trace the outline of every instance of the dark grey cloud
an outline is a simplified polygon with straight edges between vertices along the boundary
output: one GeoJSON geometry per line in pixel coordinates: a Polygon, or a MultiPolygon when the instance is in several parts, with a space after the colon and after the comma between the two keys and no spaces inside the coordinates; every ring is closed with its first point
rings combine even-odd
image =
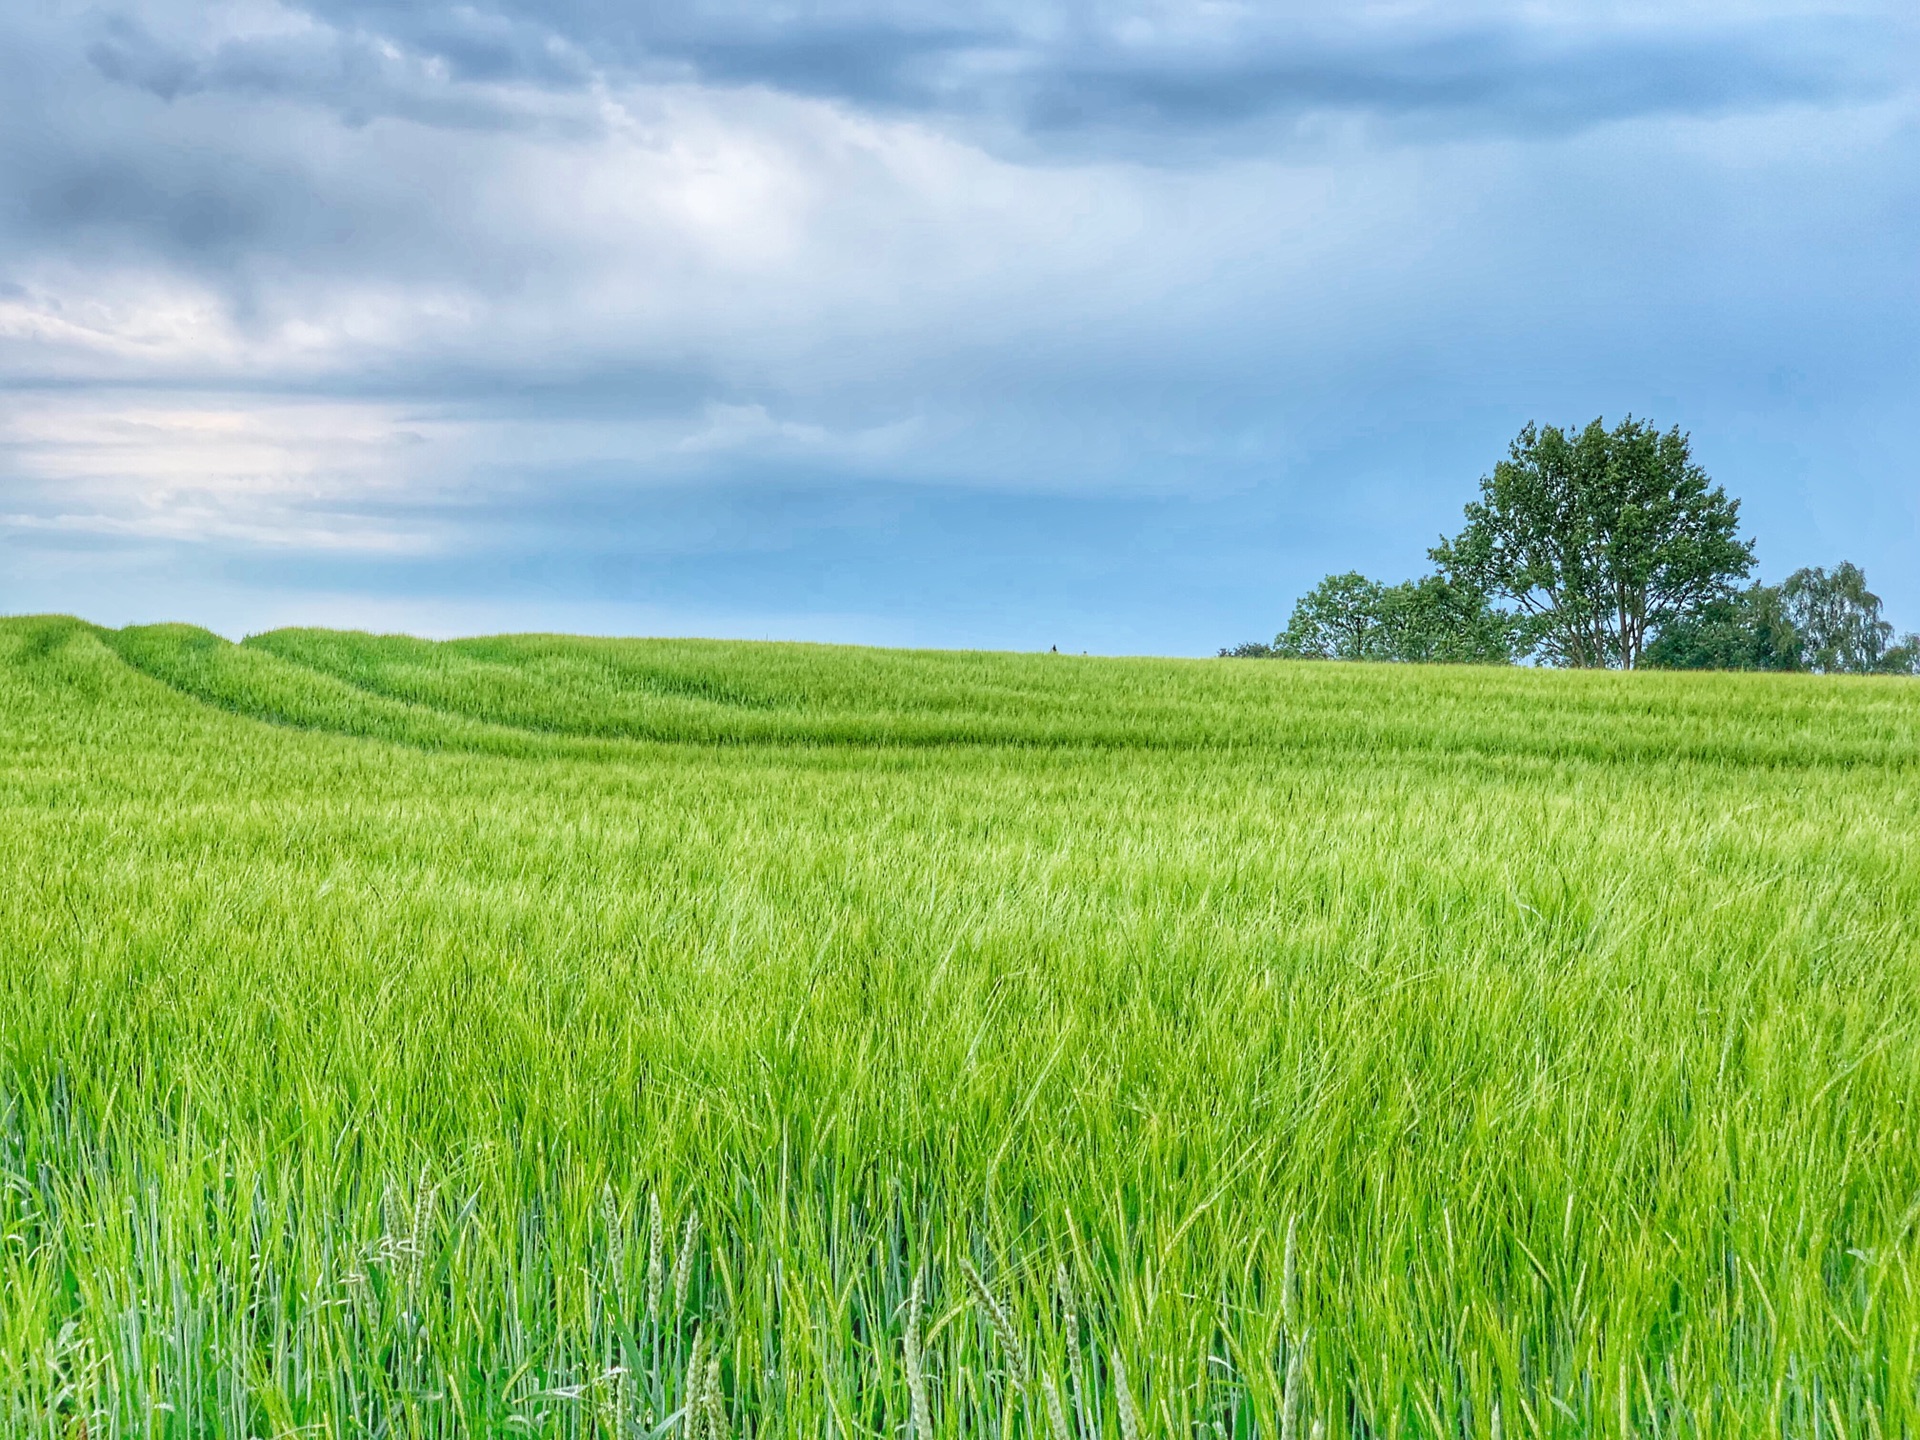
{"type": "Polygon", "coordinates": [[[1759,40],[1736,34],[1604,35],[1572,43],[1515,26],[1486,27],[1347,45],[1330,36],[1306,36],[1230,55],[1101,55],[1072,58],[1031,82],[1021,110],[1030,126],[1042,132],[1204,130],[1317,112],[1373,114],[1402,122],[1402,131],[1425,122],[1445,132],[1493,129],[1538,135],[1635,115],[1706,114],[1744,107],[1821,100],[1888,87],[1897,76],[1860,58],[1820,26],[1790,27],[1759,40]]]}
{"type": "MultiPolygon", "coordinates": [[[[187,7],[139,16],[47,13],[0,18],[0,282],[16,300],[42,295],[48,271],[188,279],[217,289],[229,320],[242,328],[274,321],[274,297],[338,278],[397,288],[434,284],[485,293],[509,284],[539,257],[514,256],[511,230],[474,213],[490,201],[474,184],[498,167],[487,137],[593,136],[599,127],[583,102],[544,107],[451,80],[434,56],[404,53],[375,36],[347,32],[280,10],[275,32],[207,36],[187,7]],[[401,121],[400,135],[369,133],[375,120],[401,121]]],[[[563,94],[580,79],[561,56],[546,71],[547,94],[563,94]]]]}
{"type": "Polygon", "coordinates": [[[87,55],[102,76],[167,98],[213,89],[298,96],[334,107],[353,121],[391,112],[446,124],[510,124],[518,112],[474,91],[506,85],[568,90],[617,79],[760,86],[867,107],[995,125],[1027,141],[1164,157],[1205,138],[1325,114],[1376,117],[1410,136],[1426,131],[1571,129],[1635,114],[1689,114],[1883,93],[1910,82],[1920,26],[1900,3],[1755,14],[1699,4],[1629,21],[1573,6],[1559,19],[1521,8],[1417,10],[1391,23],[1333,5],[1250,9],[1060,5],[949,7],[876,3],[798,9],[751,4],[609,4],[594,0],[489,0],[456,4],[370,3],[366,0],[291,0],[314,24],[296,33],[226,38],[161,33],[158,21],[113,14],[97,20],[87,55]]]}
{"type": "Polygon", "coordinates": [[[1104,140],[1108,149],[1162,155],[1181,141],[1317,115],[1373,117],[1405,137],[1478,130],[1539,135],[1636,115],[1699,114],[1888,91],[1908,78],[1894,57],[1912,38],[1900,24],[1795,20],[1759,31],[1699,25],[1625,32],[1482,20],[1463,24],[1345,29],[1335,24],[1257,26],[1210,42],[1120,43],[1104,32],[1026,44],[1015,37],[867,36],[807,35],[784,44],[773,38],[687,38],[681,50],[702,75],[772,84],[868,102],[1001,117],[1039,141],[1104,140]]]}
{"type": "Polygon", "coordinates": [[[190,54],[155,37],[144,24],[128,16],[108,16],[102,26],[103,34],[85,49],[88,59],[105,78],[147,91],[168,101],[183,93],[202,88],[201,67],[190,54]]]}
{"type": "Polygon", "coordinates": [[[209,92],[298,100],[328,108],[353,125],[390,115],[438,125],[490,128],[515,124],[517,110],[475,88],[505,83],[562,90],[584,87],[596,74],[584,55],[552,32],[527,23],[457,12],[422,16],[393,36],[316,17],[313,26],[274,33],[205,37],[177,24],[169,34],[158,27],[173,16],[149,18],[110,13],[92,20],[93,39],[84,47],[87,60],[102,78],[167,100],[209,92]]]}

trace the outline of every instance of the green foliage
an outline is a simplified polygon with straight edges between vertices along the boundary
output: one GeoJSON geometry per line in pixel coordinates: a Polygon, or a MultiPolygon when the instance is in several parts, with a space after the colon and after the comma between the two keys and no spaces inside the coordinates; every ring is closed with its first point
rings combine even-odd
{"type": "Polygon", "coordinates": [[[1289,658],[1350,660],[1379,659],[1386,642],[1384,616],[1386,587],[1353,571],[1329,576],[1296,603],[1287,627],[1273,642],[1276,654],[1289,658]]]}
{"type": "Polygon", "coordinates": [[[1906,631],[1896,643],[1890,644],[1882,654],[1873,673],[1902,675],[1920,675],[1920,633],[1906,631]]]}
{"type": "Polygon", "coordinates": [[[1349,571],[1328,577],[1297,603],[1286,628],[1270,647],[1241,647],[1237,654],[1262,654],[1288,658],[1467,663],[1513,663],[1525,650],[1519,618],[1491,607],[1485,596],[1435,574],[1389,587],[1349,571]]]}
{"type": "Polygon", "coordinates": [[[1436,574],[1386,588],[1381,599],[1385,658],[1399,661],[1509,664],[1526,652],[1525,627],[1516,615],[1494,608],[1485,594],[1436,574]]]}
{"type": "Polygon", "coordinates": [[[1920,689],[1907,681],[918,654],[820,647],[513,637],[445,644],[299,631],[234,645],[182,626],[115,632],[49,618],[0,622],[0,1434],[37,1438],[943,1436],[1020,1440],[1055,1431],[1049,1385],[1070,1438],[1389,1436],[1536,1436],[1903,1435],[1919,1431],[1918,1032],[1905,1021],[1920,975],[1920,689]]]}
{"type": "Polygon", "coordinates": [[[1830,573],[1821,567],[1803,568],[1790,576],[1781,588],[1784,609],[1800,640],[1804,667],[1818,673],[1914,673],[1920,654],[1920,636],[1908,635],[1895,642],[1893,626],[1882,617],[1882,600],[1868,589],[1863,571],[1849,562],[1843,562],[1830,573]]]}
{"type": "Polygon", "coordinates": [[[1788,612],[1782,587],[1755,584],[1730,596],[1711,600],[1693,611],[1670,619],[1648,646],[1641,663],[1652,668],[1787,671],[1802,669],[1801,638],[1788,612]]]}
{"type": "Polygon", "coordinates": [[[1665,626],[1726,595],[1753,567],[1753,544],[1738,538],[1738,505],[1692,461],[1688,438],[1676,428],[1663,433],[1630,417],[1609,431],[1598,418],[1578,433],[1527,425],[1466,510],[1466,528],[1430,552],[1444,575],[1472,590],[1508,601],[1529,618],[1531,635],[1550,664],[1578,667],[1636,667],[1648,642],[1665,626]]]}
{"type": "Polygon", "coordinates": [[[1880,599],[1868,589],[1863,571],[1844,561],[1830,573],[1819,567],[1798,570],[1779,586],[1754,585],[1733,596],[1713,601],[1667,623],[1646,651],[1643,663],[1659,668],[1684,669],[1805,670],[1835,674],[1920,674],[1920,636],[1909,634],[1895,642],[1893,626],[1882,618],[1880,599]]]}

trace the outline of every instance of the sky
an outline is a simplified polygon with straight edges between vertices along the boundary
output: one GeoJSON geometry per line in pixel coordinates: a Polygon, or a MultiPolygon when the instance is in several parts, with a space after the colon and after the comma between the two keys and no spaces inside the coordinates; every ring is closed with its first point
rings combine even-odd
{"type": "Polygon", "coordinates": [[[1860,563],[1902,629],[1920,615],[1920,10],[1906,0],[1811,5],[1770,0],[1225,0],[746,3],[742,0],[151,0],[0,8],[0,612],[72,612],[105,624],[186,619],[235,636],[293,623],[446,634],[549,630],[1198,655],[1280,630],[1295,597],[1333,570],[1410,578],[1523,425],[1637,416],[1691,433],[1696,459],[1739,500],[1766,579],[1807,564],[1860,563]]]}

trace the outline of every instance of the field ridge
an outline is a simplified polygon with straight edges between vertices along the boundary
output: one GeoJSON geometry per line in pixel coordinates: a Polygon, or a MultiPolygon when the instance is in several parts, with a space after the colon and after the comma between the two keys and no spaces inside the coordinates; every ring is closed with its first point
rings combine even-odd
{"type": "Polygon", "coordinates": [[[245,717],[420,746],[530,754],[582,743],[687,743],[906,747],[985,746],[1201,749],[1224,745],[1282,749],[1441,752],[1570,761],[1662,760],[1781,766],[1920,764],[1920,688],[1907,681],[1808,676],[1580,675],[1483,667],[1334,666],[1304,662],[1106,660],[977,652],[913,652],[717,641],[623,641],[533,634],[438,642],[344,632],[283,629],[234,643],[190,626],[147,626],[95,633],[129,665],[187,695],[245,717]],[[1415,712],[1392,702],[1400,682],[1420,685],[1426,705],[1415,712]],[[833,685],[792,683],[809,672],[839,676],[833,685]]]}

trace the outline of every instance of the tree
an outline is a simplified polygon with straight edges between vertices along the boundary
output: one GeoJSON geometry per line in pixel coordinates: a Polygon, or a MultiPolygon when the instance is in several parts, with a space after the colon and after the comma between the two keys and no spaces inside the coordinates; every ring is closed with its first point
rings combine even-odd
{"type": "Polygon", "coordinates": [[[1486,595],[1436,575],[1382,589],[1380,600],[1379,658],[1411,662],[1511,664],[1527,652],[1523,623],[1517,615],[1493,607],[1486,595]]]}
{"type": "Polygon", "coordinates": [[[1781,587],[1755,584],[1727,598],[1714,600],[1692,612],[1674,618],[1664,625],[1643,654],[1641,664],[1655,668],[1784,671],[1802,669],[1801,637],[1788,614],[1781,587]]]}
{"type": "Polygon", "coordinates": [[[1356,660],[1383,658],[1379,653],[1382,625],[1381,608],[1384,586],[1353,571],[1328,576],[1296,604],[1287,627],[1274,641],[1274,652],[1287,657],[1356,660]]]}
{"type": "Polygon", "coordinates": [[[1795,571],[1780,588],[1785,610],[1800,638],[1805,667],[1820,673],[1914,673],[1920,653],[1920,637],[1907,635],[1896,645],[1892,625],[1882,618],[1880,598],[1868,589],[1863,571],[1849,562],[1842,562],[1831,572],[1816,566],[1795,571]]]}
{"type": "Polygon", "coordinates": [[[1481,499],[1466,505],[1466,529],[1429,552],[1446,578],[1470,591],[1509,601],[1524,619],[1527,635],[1551,664],[1586,667],[1639,665],[1649,639],[1679,618],[1729,596],[1754,565],[1753,542],[1738,539],[1738,505],[1691,460],[1689,439],[1676,428],[1663,433],[1629,417],[1609,432],[1598,418],[1578,433],[1528,424],[1481,487],[1481,499]]]}
{"type": "Polygon", "coordinates": [[[1242,646],[1228,653],[1245,656],[1268,654],[1295,658],[1462,663],[1510,663],[1522,652],[1514,616],[1493,608],[1486,597],[1435,574],[1389,587],[1355,572],[1328,576],[1297,603],[1286,628],[1270,647],[1242,646]]]}

